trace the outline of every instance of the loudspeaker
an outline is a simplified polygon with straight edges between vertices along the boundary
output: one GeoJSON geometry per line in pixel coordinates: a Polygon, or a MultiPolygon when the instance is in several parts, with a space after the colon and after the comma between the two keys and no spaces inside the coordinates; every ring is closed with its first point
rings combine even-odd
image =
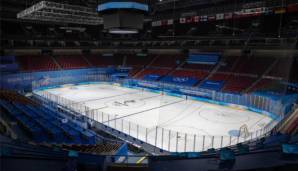
{"type": "Polygon", "coordinates": [[[184,54],[189,54],[189,49],[183,49],[182,52],[184,54]]]}
{"type": "Polygon", "coordinates": [[[252,56],[253,55],[251,49],[246,49],[242,50],[242,56],[252,56]]]}

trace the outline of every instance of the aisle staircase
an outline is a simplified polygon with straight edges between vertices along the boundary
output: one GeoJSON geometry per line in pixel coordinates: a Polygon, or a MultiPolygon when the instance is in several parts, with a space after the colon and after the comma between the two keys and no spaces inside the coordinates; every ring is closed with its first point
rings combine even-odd
{"type": "Polygon", "coordinates": [[[213,76],[213,74],[217,73],[218,70],[221,66],[222,62],[224,58],[223,57],[211,71],[207,76],[208,77],[206,77],[202,80],[196,85],[198,87],[202,84],[212,76],[213,76]]]}
{"type": "Polygon", "coordinates": [[[150,63],[149,63],[140,70],[135,74],[134,74],[133,78],[138,78],[141,73],[143,73],[143,71],[147,69],[150,65],[154,63],[155,61],[160,55],[155,56],[153,59],[152,59],[150,63]]]}
{"type": "Polygon", "coordinates": [[[273,68],[278,62],[279,61],[277,57],[275,60],[267,69],[258,79],[245,90],[244,91],[244,92],[248,92],[252,91],[255,86],[262,80],[263,80],[263,79],[273,68]]]}
{"type": "Polygon", "coordinates": [[[81,56],[83,59],[90,67],[94,67],[94,65],[83,55],[81,56]]]}
{"type": "Polygon", "coordinates": [[[59,64],[55,58],[56,57],[51,56],[52,59],[54,63],[58,66],[59,70],[62,70],[62,68],[60,64],[59,64]]]}

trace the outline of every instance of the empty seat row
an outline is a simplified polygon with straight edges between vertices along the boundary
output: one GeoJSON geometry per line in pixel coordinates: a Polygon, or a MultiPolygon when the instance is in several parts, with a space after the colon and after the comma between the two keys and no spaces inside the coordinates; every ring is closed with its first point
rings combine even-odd
{"type": "Polygon", "coordinates": [[[230,76],[228,80],[226,80],[224,84],[223,91],[230,92],[234,92],[239,93],[251,86],[252,84],[256,79],[251,77],[242,76],[238,76],[232,75],[234,76],[230,76]]]}
{"type": "Polygon", "coordinates": [[[14,118],[27,130],[29,134],[35,141],[40,142],[62,143],[91,144],[96,144],[96,133],[87,129],[85,129],[75,124],[71,121],[67,121],[66,123],[63,123],[64,118],[56,113],[46,110],[41,106],[34,106],[26,104],[15,103],[11,103],[7,101],[2,100],[1,103],[2,108],[6,109],[11,115],[14,118]]]}
{"type": "Polygon", "coordinates": [[[180,55],[157,55],[153,61],[150,65],[149,67],[157,67],[168,68],[172,68],[177,66],[185,61],[184,57],[180,55]]]}
{"type": "Polygon", "coordinates": [[[177,77],[187,77],[197,79],[197,80],[201,80],[205,78],[209,73],[207,71],[201,70],[191,70],[181,69],[177,69],[179,70],[175,70],[171,75],[177,77]]]}
{"type": "Polygon", "coordinates": [[[40,71],[55,70],[59,69],[59,67],[50,56],[35,56],[31,55],[33,56],[19,56],[18,55],[17,60],[20,66],[20,69],[24,71],[31,71],[29,72],[36,71],[40,71]]]}
{"type": "Polygon", "coordinates": [[[7,111],[10,115],[13,118],[21,125],[28,134],[34,141],[39,142],[47,141],[48,140],[46,136],[43,135],[43,130],[41,126],[36,122],[29,117],[30,116],[25,115],[18,109],[10,103],[6,101],[2,100],[0,102],[1,107],[7,111]]]}
{"type": "Polygon", "coordinates": [[[68,69],[85,68],[90,67],[90,66],[86,60],[85,60],[83,56],[58,56],[54,58],[56,59],[56,60],[63,69],[68,69]]]}
{"type": "Polygon", "coordinates": [[[85,153],[90,153],[101,154],[112,155],[116,153],[119,148],[121,144],[119,143],[101,143],[103,144],[89,145],[67,145],[65,144],[61,145],[62,148],[68,150],[72,150],[79,151],[85,153]]]}
{"type": "Polygon", "coordinates": [[[140,79],[155,80],[159,79],[160,77],[168,74],[171,70],[172,69],[168,69],[154,68],[147,68],[145,69],[136,75],[136,77],[140,79]]]}
{"type": "Polygon", "coordinates": [[[91,56],[86,56],[86,58],[90,63],[92,66],[99,67],[118,66],[119,66],[123,64],[123,56],[121,55],[110,56],[94,55],[89,55],[91,56]]]}

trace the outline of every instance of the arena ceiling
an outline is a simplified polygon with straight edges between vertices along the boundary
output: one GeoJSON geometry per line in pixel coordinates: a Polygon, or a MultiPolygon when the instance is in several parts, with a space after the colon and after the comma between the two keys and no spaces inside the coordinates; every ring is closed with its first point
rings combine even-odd
{"type": "MultiPolygon", "coordinates": [[[[209,5],[207,4],[215,5],[224,2],[228,0],[133,0],[136,1],[144,2],[149,5],[152,12],[160,11],[164,10],[175,9],[183,8],[192,6],[205,5],[209,5]]],[[[11,13],[15,13],[18,11],[22,10],[35,4],[41,1],[42,0],[1,0],[1,7],[0,11],[2,12],[11,13]]],[[[60,3],[65,3],[73,5],[79,5],[96,9],[96,6],[100,3],[105,2],[110,0],[48,0],[50,1],[60,3]]],[[[237,0],[234,2],[238,1],[240,0],[237,0]]],[[[3,14],[2,17],[0,18],[3,18],[3,14]]]]}

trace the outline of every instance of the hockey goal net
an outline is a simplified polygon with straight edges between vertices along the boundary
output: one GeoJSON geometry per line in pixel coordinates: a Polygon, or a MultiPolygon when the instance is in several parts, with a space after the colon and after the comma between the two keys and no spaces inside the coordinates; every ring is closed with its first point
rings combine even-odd
{"type": "Polygon", "coordinates": [[[239,136],[243,138],[247,138],[249,136],[249,132],[248,128],[246,124],[242,125],[239,129],[239,136]]]}

